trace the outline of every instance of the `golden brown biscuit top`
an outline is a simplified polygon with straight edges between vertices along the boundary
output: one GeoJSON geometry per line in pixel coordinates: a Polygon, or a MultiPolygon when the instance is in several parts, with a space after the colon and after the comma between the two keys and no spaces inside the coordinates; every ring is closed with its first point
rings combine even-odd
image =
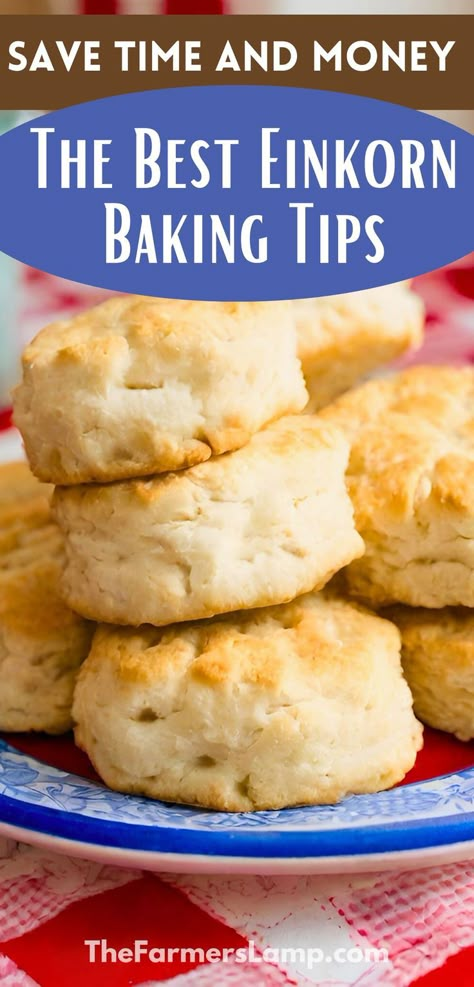
{"type": "Polygon", "coordinates": [[[25,463],[11,463],[0,467],[0,625],[5,633],[17,632],[38,642],[48,639],[51,634],[84,623],[60,599],[60,580],[64,563],[64,552],[62,536],[51,518],[50,496],[51,488],[33,478],[25,463]]]}
{"type": "Polygon", "coordinates": [[[124,683],[152,684],[189,677],[217,690],[231,689],[236,684],[262,687],[275,695],[279,702],[284,702],[285,687],[290,688],[295,676],[308,678],[310,690],[322,688],[328,694],[349,690],[351,698],[355,698],[354,690],[362,694],[366,686],[367,666],[380,658],[381,651],[398,657],[400,638],[395,625],[353,604],[324,593],[309,593],[288,604],[177,625],[160,629],[144,626],[136,630],[101,626],[97,631],[88,665],[89,670],[93,661],[108,660],[113,663],[115,675],[124,683]]]}
{"type": "Polygon", "coordinates": [[[251,335],[262,319],[267,323],[294,325],[290,302],[221,302],[191,301],[131,295],[114,297],[76,316],[47,325],[26,348],[23,355],[24,368],[38,364],[47,364],[54,360],[83,363],[87,360],[98,362],[131,349],[151,349],[159,342],[164,359],[168,350],[171,356],[183,343],[195,342],[204,357],[213,340],[233,342],[245,335],[251,335]]]}
{"type": "Polygon", "coordinates": [[[0,465],[0,569],[10,564],[9,555],[21,546],[33,531],[40,531],[51,524],[51,513],[50,502],[53,489],[50,485],[40,483],[31,473],[25,462],[13,462],[0,465]]]}
{"type": "Polygon", "coordinates": [[[335,361],[350,356],[352,349],[361,347],[364,343],[373,347],[375,338],[382,343],[391,340],[403,339],[406,346],[415,346],[421,342],[423,333],[423,304],[420,297],[408,289],[408,283],[404,282],[345,294],[295,300],[293,304],[298,334],[298,352],[303,361],[310,360],[315,355],[334,356],[335,361]]]}
{"type": "Polygon", "coordinates": [[[351,455],[347,474],[349,491],[353,500],[359,527],[363,527],[377,518],[403,520],[413,515],[421,503],[430,498],[440,506],[471,516],[474,512],[474,369],[469,367],[419,366],[367,384],[344,395],[320,413],[322,419],[341,428],[351,444],[351,455]]]}
{"type": "Polygon", "coordinates": [[[15,511],[20,503],[48,499],[52,493],[52,487],[40,483],[33,475],[25,462],[11,462],[0,465],[0,524],[4,509],[10,507],[15,511]]]}
{"type": "Polygon", "coordinates": [[[36,560],[34,565],[26,565],[9,570],[7,579],[4,572],[0,572],[0,622],[4,630],[20,632],[24,636],[32,636],[36,641],[46,638],[56,631],[63,631],[68,627],[75,627],[84,622],[68,608],[61,599],[59,586],[62,569],[62,563],[60,559],[51,558],[43,561],[36,560]]]}

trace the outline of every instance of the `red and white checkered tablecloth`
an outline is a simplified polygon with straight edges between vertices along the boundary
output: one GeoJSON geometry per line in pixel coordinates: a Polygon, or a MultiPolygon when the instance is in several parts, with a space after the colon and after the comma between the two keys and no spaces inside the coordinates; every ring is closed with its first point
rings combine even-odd
{"type": "MultiPolygon", "coordinates": [[[[418,871],[341,877],[253,877],[148,875],[65,857],[0,839],[0,987],[117,987],[167,982],[174,987],[269,987],[290,984],[340,987],[344,985],[402,987],[416,983],[417,987],[471,987],[474,977],[474,862],[418,871]],[[158,964],[146,959],[128,963],[91,962],[86,941],[104,940],[110,949],[119,950],[140,939],[161,950],[175,950],[158,964]],[[283,947],[323,950],[325,960],[310,970],[277,962],[283,947]],[[198,963],[180,953],[180,949],[215,949],[214,962],[198,963]],[[230,952],[251,945],[255,962],[239,964],[230,952]],[[386,948],[389,961],[380,965],[369,958],[371,949],[386,948]],[[347,959],[335,963],[335,954],[347,959]]],[[[428,336],[422,359],[434,362],[474,362],[474,257],[448,271],[426,276],[416,284],[428,305],[428,336]]],[[[94,303],[99,293],[29,271],[21,324],[25,340],[50,318],[94,303]]],[[[225,4],[216,0],[77,0],[77,13],[221,13],[225,4]]],[[[422,762],[417,767],[418,775],[427,777],[474,763],[474,749],[439,734],[431,734],[422,762]]],[[[16,738],[17,745],[70,771],[86,772],[88,768],[70,741],[16,738]]],[[[0,414],[0,429],[8,426],[8,413],[0,414]]]]}
{"type": "MultiPolygon", "coordinates": [[[[0,987],[120,987],[130,984],[171,983],[173,987],[270,987],[287,984],[342,987],[346,985],[401,987],[415,983],[424,987],[472,986],[474,963],[474,861],[410,872],[333,877],[256,877],[147,875],[65,857],[0,839],[0,983],[0,987]],[[108,947],[119,950],[140,939],[161,950],[175,949],[158,964],[146,958],[128,963],[92,961],[85,940],[105,940],[108,947]],[[303,961],[282,962],[280,951],[285,947],[322,950],[325,959],[308,970],[303,961]],[[256,961],[242,964],[223,951],[250,945],[256,961]],[[216,950],[204,963],[178,951],[197,947],[216,950]],[[372,949],[387,949],[388,959],[384,964],[374,961],[372,949]]],[[[421,359],[433,362],[474,362],[474,255],[455,267],[419,278],[415,287],[425,298],[428,314],[427,338],[421,359]]],[[[52,316],[73,312],[98,300],[100,292],[27,271],[21,327],[28,336],[52,316]]],[[[474,763],[474,745],[464,745],[444,735],[428,731],[428,741],[411,779],[436,775],[474,763]]],[[[15,738],[17,746],[68,770],[85,774],[91,769],[70,740],[15,738]]]]}

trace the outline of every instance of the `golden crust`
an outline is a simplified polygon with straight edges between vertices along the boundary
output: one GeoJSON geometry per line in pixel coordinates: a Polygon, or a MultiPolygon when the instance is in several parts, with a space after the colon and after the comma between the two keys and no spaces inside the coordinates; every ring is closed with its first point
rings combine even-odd
{"type": "Polygon", "coordinates": [[[31,473],[25,462],[13,462],[0,465],[0,570],[12,566],[12,553],[23,545],[34,531],[41,532],[51,524],[51,511],[50,504],[52,488],[39,482],[31,473]]]}
{"type": "Polygon", "coordinates": [[[113,664],[118,683],[149,685],[177,673],[183,673],[214,688],[226,690],[232,682],[264,686],[273,698],[278,698],[289,685],[288,677],[292,674],[291,661],[297,661],[299,672],[311,677],[317,674],[320,681],[344,690],[344,675],[350,674],[352,696],[356,704],[364,700],[367,657],[379,648],[383,654],[400,650],[400,636],[394,624],[376,616],[362,607],[323,593],[305,595],[283,605],[223,615],[212,619],[173,625],[161,629],[145,625],[135,630],[101,627],[97,630],[89,663],[102,660],[104,652],[113,664]]]}
{"type": "Polygon", "coordinates": [[[70,727],[73,686],[79,665],[87,653],[93,630],[63,603],[59,592],[64,562],[63,542],[58,528],[52,523],[50,507],[50,490],[41,486],[31,475],[25,464],[9,464],[0,469],[0,671],[2,682],[0,693],[0,730],[43,730],[53,733],[63,732],[70,727]]]}
{"type": "Polygon", "coordinates": [[[456,735],[460,740],[467,741],[474,738],[474,612],[466,608],[447,608],[435,611],[418,608],[408,608],[399,606],[388,610],[386,615],[398,625],[402,636],[402,659],[405,675],[413,695],[416,715],[424,722],[433,727],[456,735]]]}
{"type": "Polygon", "coordinates": [[[310,397],[308,411],[313,412],[326,405],[377,368],[393,360],[409,349],[420,347],[423,338],[424,310],[422,300],[404,282],[341,295],[297,300],[294,304],[298,336],[298,354],[301,360],[310,397]]]}
{"type": "Polygon", "coordinates": [[[159,337],[179,349],[184,336],[194,336],[200,344],[215,337],[225,340],[239,331],[247,331],[249,321],[267,313],[273,318],[285,312],[289,303],[259,302],[211,302],[161,298],[133,295],[121,295],[112,298],[78,315],[46,326],[24,350],[23,359],[24,367],[43,360],[49,364],[52,357],[80,362],[97,359],[100,363],[105,347],[118,347],[123,349],[126,341],[132,344],[136,340],[147,344],[153,350],[159,337]]]}
{"type": "MultiPolygon", "coordinates": [[[[63,500],[70,504],[109,505],[111,509],[119,509],[121,513],[129,507],[142,507],[146,509],[170,497],[170,491],[177,493],[188,484],[224,495],[235,482],[239,466],[246,473],[264,458],[280,460],[299,453],[310,454],[316,449],[323,451],[345,446],[341,432],[313,416],[298,417],[292,416],[283,418],[254,437],[248,447],[239,451],[239,456],[227,455],[197,465],[191,470],[172,472],[150,478],[134,479],[106,485],[78,485],[72,488],[56,488],[53,502],[57,507],[63,500]]],[[[191,520],[186,512],[181,520],[191,520]]],[[[173,520],[180,520],[179,515],[173,514],[173,520]]]]}
{"type": "Polygon", "coordinates": [[[342,397],[320,413],[321,417],[341,428],[351,444],[351,453],[347,475],[348,489],[355,508],[356,525],[366,544],[366,556],[347,570],[347,583],[350,591],[376,605],[401,602],[416,606],[474,605],[474,370],[469,367],[461,368],[420,366],[380,380],[373,381],[342,397]]]}
{"type": "Polygon", "coordinates": [[[413,716],[409,691],[402,677],[399,656],[400,638],[394,625],[331,595],[311,593],[283,606],[158,629],[146,626],[137,630],[99,627],[91,651],[79,675],[74,704],[77,743],[88,753],[105,782],[113,788],[230,811],[271,808],[304,803],[333,803],[349,792],[373,791],[394,784],[409,770],[422,743],[422,729],[413,716]]]}
{"type": "Polygon", "coordinates": [[[288,413],[301,411],[308,401],[296,348],[296,331],[290,302],[242,303],[194,302],[120,295],[72,319],[48,325],[26,349],[23,358],[23,379],[14,396],[15,420],[22,433],[31,467],[39,478],[65,485],[86,482],[105,482],[185,468],[244,445],[262,426],[288,413]]]}
{"type": "Polygon", "coordinates": [[[25,462],[0,463],[0,522],[4,511],[10,508],[16,509],[24,501],[28,507],[31,501],[49,500],[52,489],[38,482],[25,462]]]}

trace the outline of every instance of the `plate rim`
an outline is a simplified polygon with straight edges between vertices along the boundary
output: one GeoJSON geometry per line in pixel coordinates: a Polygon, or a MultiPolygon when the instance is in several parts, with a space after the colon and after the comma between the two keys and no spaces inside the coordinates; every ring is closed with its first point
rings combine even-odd
{"type": "MultiPolygon", "coordinates": [[[[284,829],[231,827],[232,814],[229,814],[229,827],[194,829],[185,825],[169,826],[135,823],[88,815],[60,807],[52,808],[27,799],[0,793],[0,825],[17,826],[32,834],[38,833],[53,839],[62,839],[129,852],[138,851],[147,854],[175,854],[192,857],[202,855],[238,859],[250,858],[270,861],[329,857],[333,859],[348,857],[362,859],[368,855],[439,849],[474,840],[474,809],[444,816],[407,818],[397,821],[381,818],[377,823],[359,824],[337,828],[316,829],[304,828],[284,829]]],[[[58,772],[58,780],[65,775],[80,784],[91,785],[107,793],[107,786],[63,771],[4,742],[0,754],[14,753],[27,764],[39,765],[58,772]]],[[[467,780],[474,779],[474,766],[439,776],[439,780],[462,777],[467,780]]],[[[431,779],[424,782],[416,782],[411,785],[427,785],[438,779],[431,779]]]]}

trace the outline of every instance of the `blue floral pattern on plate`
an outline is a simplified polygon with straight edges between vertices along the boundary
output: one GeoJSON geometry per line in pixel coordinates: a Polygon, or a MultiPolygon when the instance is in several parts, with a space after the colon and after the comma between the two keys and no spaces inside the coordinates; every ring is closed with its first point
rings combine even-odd
{"type": "Polygon", "coordinates": [[[61,835],[104,845],[188,853],[231,853],[235,855],[272,856],[277,850],[280,856],[317,855],[321,847],[325,853],[356,853],[443,844],[474,839],[474,767],[457,773],[371,795],[352,796],[335,806],[301,807],[287,810],[229,814],[152,801],[111,791],[100,784],[68,773],[38,761],[0,741],[0,822],[15,823],[40,832],[61,835]]]}

